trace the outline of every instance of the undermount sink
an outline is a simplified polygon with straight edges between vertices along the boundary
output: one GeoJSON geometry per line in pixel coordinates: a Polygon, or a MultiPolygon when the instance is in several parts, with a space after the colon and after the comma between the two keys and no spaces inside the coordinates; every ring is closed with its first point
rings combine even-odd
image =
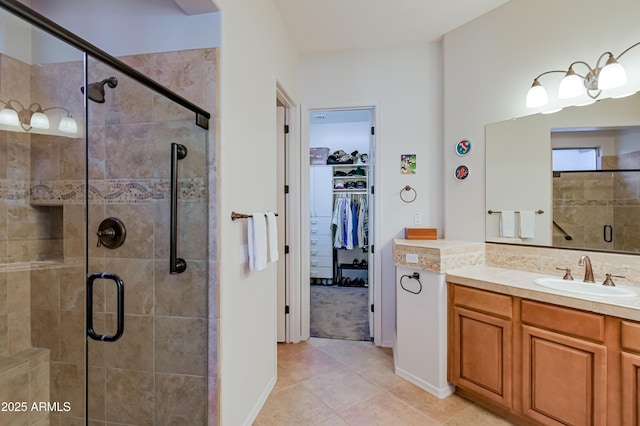
{"type": "Polygon", "coordinates": [[[585,295],[612,297],[634,297],[637,295],[635,291],[626,287],[610,286],[606,286],[596,283],[586,283],[582,281],[574,280],[574,281],[557,278],[539,278],[534,280],[534,283],[540,286],[562,291],[585,295]]]}

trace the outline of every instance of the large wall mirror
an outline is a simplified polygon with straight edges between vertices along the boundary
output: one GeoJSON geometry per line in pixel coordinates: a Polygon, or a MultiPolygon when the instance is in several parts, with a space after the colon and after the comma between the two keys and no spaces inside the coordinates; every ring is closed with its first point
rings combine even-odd
{"type": "Polygon", "coordinates": [[[486,125],[486,241],[531,245],[586,249],[632,253],[640,253],[640,93],[625,98],[601,100],[590,105],[566,108],[553,114],[538,114],[486,125]]]}

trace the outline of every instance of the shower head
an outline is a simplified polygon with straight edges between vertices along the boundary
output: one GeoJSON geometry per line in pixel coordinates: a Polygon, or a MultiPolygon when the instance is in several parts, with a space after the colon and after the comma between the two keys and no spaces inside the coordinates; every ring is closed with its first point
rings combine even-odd
{"type": "MultiPolygon", "coordinates": [[[[90,83],[87,87],[87,97],[91,100],[98,103],[105,103],[105,94],[104,85],[107,84],[110,88],[114,88],[118,85],[118,80],[113,76],[98,82],[90,83]]],[[[81,89],[82,93],[85,93],[83,86],[81,89]]]]}

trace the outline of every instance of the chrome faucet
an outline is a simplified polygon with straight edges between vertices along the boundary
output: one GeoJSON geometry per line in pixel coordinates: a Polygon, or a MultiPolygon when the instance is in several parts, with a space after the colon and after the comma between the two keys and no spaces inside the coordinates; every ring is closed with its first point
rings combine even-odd
{"type": "Polygon", "coordinates": [[[592,283],[596,283],[595,282],[593,274],[591,262],[589,257],[585,255],[584,255],[580,257],[579,262],[579,266],[585,266],[585,269],[584,282],[592,283]]]}

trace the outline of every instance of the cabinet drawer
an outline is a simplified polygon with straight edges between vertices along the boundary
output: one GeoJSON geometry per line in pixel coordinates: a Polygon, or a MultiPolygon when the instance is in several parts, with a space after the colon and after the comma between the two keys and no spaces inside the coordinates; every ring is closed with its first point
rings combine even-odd
{"type": "Polygon", "coordinates": [[[329,267],[311,267],[310,270],[310,277],[313,278],[333,278],[333,268],[329,267]]]}
{"type": "Polygon", "coordinates": [[[512,298],[509,296],[490,292],[473,288],[456,285],[454,287],[454,297],[455,305],[469,308],[469,309],[492,314],[507,318],[512,318],[512,298]]]}
{"type": "Polygon", "coordinates": [[[332,239],[330,235],[311,235],[310,240],[310,244],[312,248],[315,246],[327,246],[331,247],[333,245],[332,243],[332,239]]]}
{"type": "Polygon", "coordinates": [[[313,257],[322,256],[332,258],[333,256],[333,249],[332,247],[324,246],[312,246],[310,250],[310,255],[313,259],[313,257]]]}
{"type": "Polygon", "coordinates": [[[326,216],[314,216],[310,217],[310,226],[313,227],[325,228],[330,229],[331,225],[331,219],[333,218],[326,216]]]}
{"type": "Polygon", "coordinates": [[[533,301],[526,300],[522,300],[521,307],[522,322],[569,335],[589,339],[600,342],[604,342],[605,330],[605,321],[603,315],[596,314],[533,301]]]}
{"type": "Polygon", "coordinates": [[[332,233],[330,229],[327,227],[321,226],[319,227],[315,225],[311,225],[310,230],[310,234],[312,239],[316,236],[324,235],[330,237],[332,233]]]}
{"type": "Polygon", "coordinates": [[[332,258],[331,257],[321,256],[311,256],[310,261],[311,268],[314,269],[317,267],[327,267],[331,268],[333,264],[332,258]]]}
{"type": "Polygon", "coordinates": [[[640,352],[640,323],[623,320],[621,323],[621,346],[623,350],[627,350],[636,352],[640,352]]]}

